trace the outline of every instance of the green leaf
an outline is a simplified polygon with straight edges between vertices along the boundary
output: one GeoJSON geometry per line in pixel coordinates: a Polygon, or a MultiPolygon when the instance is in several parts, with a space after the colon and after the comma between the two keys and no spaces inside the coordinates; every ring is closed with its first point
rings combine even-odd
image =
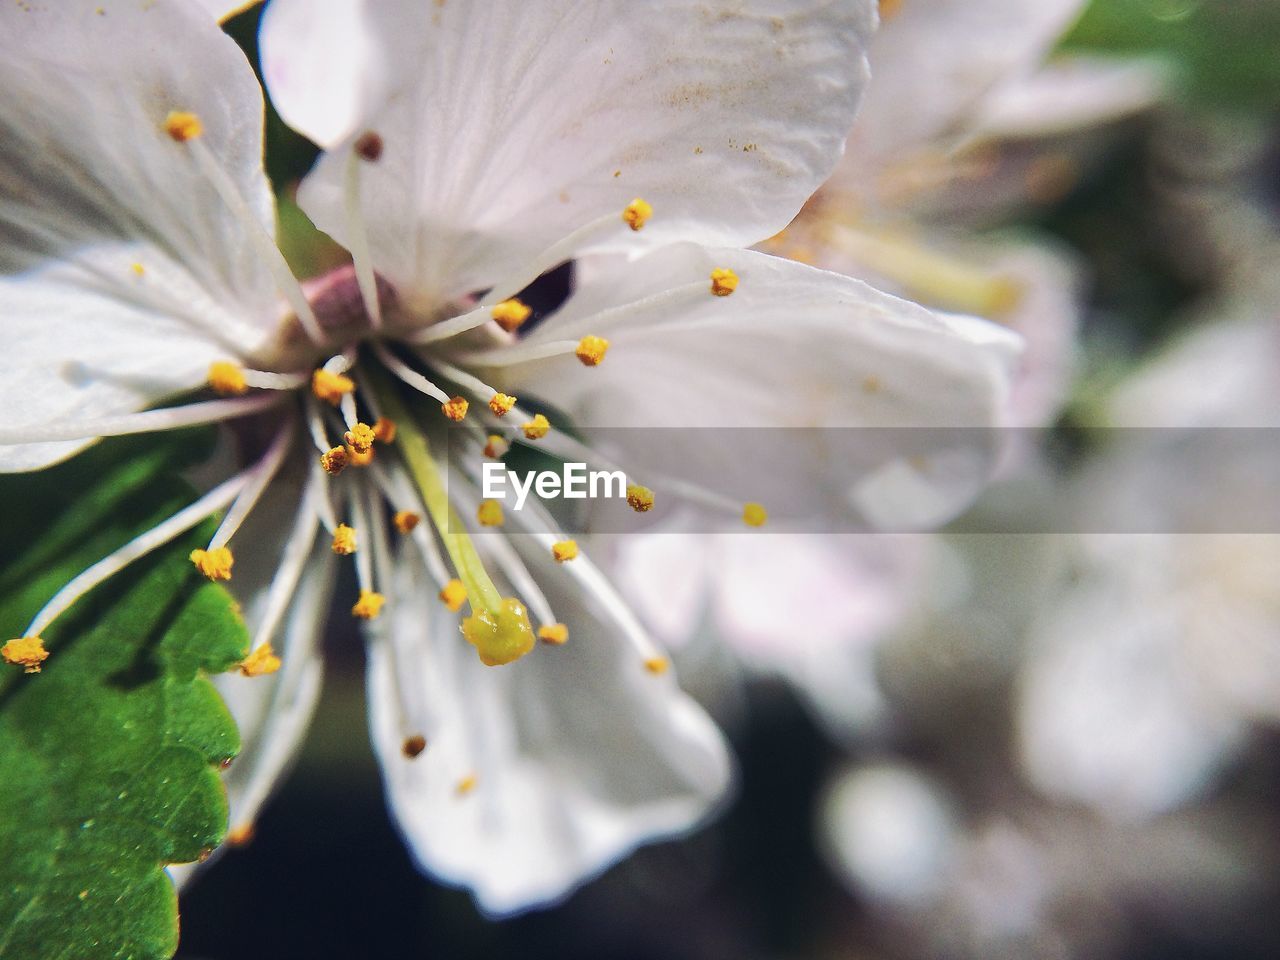
{"type": "MultiPolygon", "coordinates": [[[[6,664],[0,674],[0,958],[88,960],[99,958],[168,958],[177,950],[177,901],[164,864],[196,860],[219,843],[225,833],[228,807],[217,769],[240,749],[235,724],[205,673],[223,671],[244,657],[249,639],[228,592],[198,577],[185,555],[212,534],[207,525],[99,586],[43,633],[50,656],[41,673],[28,675],[6,664]]],[[[112,550],[189,503],[195,494],[175,473],[190,462],[193,442],[186,440],[106,442],[71,461],[36,474],[0,477],[0,499],[6,515],[0,532],[0,640],[20,636],[33,614],[61,585],[112,550]]]]}

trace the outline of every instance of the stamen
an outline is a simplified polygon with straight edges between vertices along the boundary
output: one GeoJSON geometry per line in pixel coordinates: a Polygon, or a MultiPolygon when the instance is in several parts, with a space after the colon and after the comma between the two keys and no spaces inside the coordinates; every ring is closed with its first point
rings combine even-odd
{"type": "Polygon", "coordinates": [[[291,530],[280,555],[280,561],[267,592],[265,606],[254,637],[255,648],[261,648],[272,639],[297,591],[297,587],[314,542],[317,517],[323,522],[326,510],[331,511],[327,496],[327,485],[322,476],[313,472],[309,479],[291,530]]]}
{"type": "Polygon", "coordinates": [[[251,415],[280,403],[281,397],[273,393],[236,398],[213,400],[110,417],[15,427],[0,426],[0,446],[118,436],[164,431],[251,415]]]}
{"type": "Polygon", "coordinates": [[[511,333],[518,329],[532,314],[532,309],[517,298],[510,298],[493,306],[490,312],[492,318],[504,331],[511,333]]]}
{"type": "Polygon", "coordinates": [[[452,612],[457,612],[467,600],[467,591],[461,581],[456,579],[451,579],[443,586],[438,595],[441,602],[452,612]]]}
{"type": "Polygon", "coordinates": [[[451,398],[441,404],[442,411],[447,418],[455,422],[461,422],[465,417],[469,408],[469,402],[463,397],[459,395],[451,398]]]}
{"type": "Polygon", "coordinates": [[[628,504],[635,512],[640,513],[648,512],[653,508],[655,500],[653,491],[646,487],[636,484],[631,484],[626,487],[626,499],[628,504]]]}
{"type": "Polygon", "coordinates": [[[509,449],[510,445],[508,441],[503,437],[498,435],[488,435],[486,444],[483,451],[484,455],[491,459],[501,459],[509,449]]]}
{"type": "Polygon", "coordinates": [[[51,622],[86,593],[133,562],[191,529],[232,501],[251,479],[252,471],[246,471],[227,480],[193,503],[150,530],[138,536],[88,568],[61,588],[36,615],[24,633],[26,637],[42,635],[51,622]]]}
{"type": "Polygon", "coordinates": [[[633,231],[640,231],[653,214],[653,208],[648,202],[638,197],[631,201],[623,211],[622,218],[633,231]]]}
{"type": "Polygon", "coordinates": [[[558,563],[562,563],[576,558],[580,552],[576,541],[570,539],[552,544],[551,551],[554,560],[558,563]]]}
{"type": "Polygon", "coordinates": [[[11,639],[0,648],[0,656],[6,663],[24,667],[24,673],[31,674],[41,672],[41,664],[50,656],[44,646],[42,638],[36,635],[29,635],[19,638],[11,639]]]}
{"type": "Polygon", "coordinates": [[[234,183],[204,142],[187,137],[180,140],[190,152],[202,174],[208,179],[234,217],[244,229],[244,233],[274,277],[278,289],[293,310],[305,332],[316,345],[323,344],[325,338],[312,308],[266,225],[259,221],[234,183]]]}
{"type": "Polygon", "coordinates": [[[402,744],[402,753],[408,759],[413,759],[420,755],[426,748],[427,744],[425,737],[420,734],[417,734],[406,737],[402,744]]]}
{"type": "Polygon", "coordinates": [[[374,448],[370,447],[362,453],[349,445],[345,449],[347,454],[349,465],[356,467],[367,467],[374,461],[376,452],[374,448]]]}
{"type": "Polygon", "coordinates": [[[357,285],[372,331],[381,329],[383,321],[369,244],[368,234],[361,203],[360,176],[362,162],[374,162],[381,157],[383,144],[378,134],[366,133],[357,142],[356,147],[347,159],[344,180],[344,210],[348,225],[348,249],[351,253],[357,285]]]}
{"type": "Polygon", "coordinates": [[[371,590],[362,589],[357,602],[352,608],[351,613],[358,618],[368,620],[376,619],[380,614],[386,598],[381,594],[371,590]]]}
{"type": "Polygon", "coordinates": [[[342,401],[343,397],[353,392],[355,388],[355,382],[350,378],[342,374],[333,373],[322,368],[314,371],[312,378],[312,392],[319,399],[326,402],[335,407],[342,401]]]}
{"type": "Polygon", "coordinates": [[[350,464],[350,457],[345,448],[341,447],[334,447],[323,453],[320,459],[320,463],[326,473],[336,477],[350,464]]]}
{"type": "Polygon", "coordinates": [[[212,581],[226,581],[231,579],[231,572],[234,562],[234,558],[230,549],[225,547],[220,547],[210,550],[196,549],[190,552],[189,558],[199,572],[212,581]]]}
{"type": "Polygon", "coordinates": [[[521,425],[521,428],[526,438],[532,440],[540,439],[546,436],[550,429],[550,424],[547,418],[543,414],[539,413],[534,416],[532,420],[521,425]]]}
{"type": "Polygon", "coordinates": [[[396,434],[396,425],[394,421],[385,417],[378,417],[373,426],[373,432],[376,439],[385,444],[390,444],[394,442],[396,434]]]}
{"type": "Polygon", "coordinates": [[[203,123],[195,113],[174,110],[170,112],[166,118],[164,126],[166,132],[175,142],[184,143],[197,138],[203,135],[203,123]]]}
{"type": "Polygon", "coordinates": [[[357,539],[355,529],[346,524],[339,524],[333,535],[331,546],[332,553],[344,556],[348,556],[355,553],[357,549],[357,539]]]}
{"type": "Polygon", "coordinates": [[[583,365],[591,367],[597,366],[602,362],[609,347],[609,340],[593,335],[589,335],[581,338],[574,353],[583,365]]]}
{"type": "Polygon", "coordinates": [[[219,361],[211,364],[208,377],[209,386],[216,392],[224,396],[242,395],[248,391],[248,385],[243,369],[239,364],[228,361],[219,361]]]}
{"type": "Polygon", "coordinates": [[[256,677],[272,674],[278,671],[282,664],[281,658],[277,656],[269,642],[264,642],[255,648],[239,665],[239,670],[244,677],[256,677]]]}
{"type": "Polygon", "coordinates": [[[767,512],[763,505],[755,502],[750,502],[744,505],[742,514],[743,522],[747,525],[753,527],[761,527],[767,522],[767,512]]]}
{"type": "Polygon", "coordinates": [[[480,502],[477,512],[477,520],[482,526],[491,527],[501,526],[505,520],[501,504],[497,500],[487,499],[480,502]]]}
{"type": "MultiPolygon", "coordinates": [[[[413,517],[420,518],[417,508],[422,505],[403,469],[394,464],[390,472],[377,465],[373,470],[373,476],[384,497],[399,512],[413,517]]],[[[450,579],[450,575],[446,569],[443,558],[435,541],[432,537],[429,529],[415,522],[405,532],[411,536],[423,559],[432,580],[441,585],[450,579]]]]}
{"type": "Polygon", "coordinates": [[[407,510],[400,510],[395,513],[393,517],[393,523],[397,530],[402,534],[409,534],[421,521],[421,515],[415,512],[407,510]]]}
{"type": "Polygon", "coordinates": [[[371,449],[377,437],[375,429],[363,423],[357,422],[352,428],[344,433],[344,439],[349,447],[359,453],[366,453],[371,449]]]}
{"type": "Polygon", "coordinates": [[[644,666],[647,671],[655,675],[661,675],[667,673],[670,667],[670,663],[668,659],[664,657],[655,657],[644,660],[644,666]]]}
{"type": "Polygon", "coordinates": [[[737,288],[739,284],[739,277],[729,268],[716,268],[710,273],[711,284],[710,289],[715,296],[724,297],[731,295],[737,288]]]}
{"type": "Polygon", "coordinates": [[[562,645],[567,642],[569,634],[567,626],[562,623],[554,623],[541,626],[538,631],[538,638],[549,644],[556,645],[562,645]]]}
{"type": "MultiPolygon", "coordinates": [[[[452,398],[424,376],[413,370],[393,355],[383,344],[376,342],[372,346],[372,350],[385,367],[404,383],[444,404],[451,403],[452,398]]],[[[397,417],[398,421],[405,417],[397,417]]]]}
{"type": "Polygon", "coordinates": [[[248,516],[279,469],[292,442],[294,431],[294,422],[291,417],[278,432],[270,447],[250,472],[250,480],[222,522],[209,544],[209,552],[224,546],[231,538],[248,516]]]}
{"type": "Polygon", "coordinates": [[[507,414],[515,405],[518,399],[514,397],[500,392],[494,394],[490,400],[488,405],[495,416],[501,417],[507,414]]]}

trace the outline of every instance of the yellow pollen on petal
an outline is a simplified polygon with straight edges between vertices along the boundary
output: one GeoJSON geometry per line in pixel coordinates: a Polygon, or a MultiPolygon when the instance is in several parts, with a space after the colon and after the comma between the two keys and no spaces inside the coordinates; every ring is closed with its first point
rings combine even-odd
{"type": "Polygon", "coordinates": [[[485,456],[491,459],[499,459],[504,456],[509,448],[509,443],[504,437],[497,435],[489,435],[483,452],[485,456]]]}
{"type": "Polygon", "coordinates": [[[710,277],[711,283],[710,290],[715,296],[724,297],[729,296],[738,288],[739,278],[730,268],[717,268],[712,270],[710,277]]]}
{"type": "Polygon", "coordinates": [[[574,353],[584,366],[597,366],[602,362],[609,347],[609,343],[607,339],[592,335],[582,337],[574,353]]]}
{"type": "Polygon", "coordinates": [[[670,667],[670,663],[665,657],[655,657],[645,660],[644,665],[645,669],[650,673],[656,675],[666,674],[670,667]]]}
{"type": "Polygon", "coordinates": [[[550,424],[548,420],[544,415],[539,413],[535,415],[532,420],[521,425],[523,431],[526,438],[531,440],[540,439],[546,436],[550,429],[550,424]]]}
{"type": "Polygon", "coordinates": [[[622,218],[633,231],[639,231],[651,217],[653,213],[653,207],[642,198],[636,197],[623,209],[622,218]]]}
{"type": "Polygon", "coordinates": [[[203,136],[203,124],[199,117],[194,113],[183,111],[172,111],[167,115],[164,125],[165,132],[176,142],[182,143],[203,136]]]}
{"type": "Polygon", "coordinates": [[[229,361],[218,361],[211,364],[208,375],[208,384],[216,393],[227,396],[244,394],[249,388],[242,368],[236,363],[229,361]]]}
{"type": "Polygon", "coordinates": [[[502,417],[514,407],[517,398],[503,393],[497,393],[489,400],[489,407],[495,416],[502,417]]]}
{"type": "Polygon", "coordinates": [[[210,550],[196,549],[190,553],[189,558],[199,572],[209,579],[215,581],[225,581],[230,579],[234,558],[230,549],[226,547],[221,547],[210,550]]]}
{"type": "Polygon", "coordinates": [[[312,391],[317,398],[333,405],[339,404],[344,396],[354,391],[355,387],[354,381],[345,375],[332,373],[323,369],[318,369],[313,372],[312,383],[312,391]]]}
{"type": "Polygon", "coordinates": [[[357,539],[355,529],[346,524],[339,524],[336,528],[332,540],[331,548],[333,553],[344,556],[354,554],[357,549],[357,539]]]}
{"type": "Polygon", "coordinates": [[[239,665],[240,672],[247,677],[255,677],[272,674],[279,670],[282,664],[280,657],[275,654],[270,642],[264,642],[250,653],[239,665]]]}
{"type": "Polygon", "coordinates": [[[131,271],[137,276],[142,277],[145,273],[145,266],[140,262],[133,262],[130,266],[131,271]]]}
{"type": "Polygon", "coordinates": [[[467,400],[461,396],[456,396],[441,405],[442,411],[447,418],[455,422],[461,422],[465,417],[469,408],[469,404],[467,400]]]}
{"type": "Polygon", "coordinates": [[[320,461],[323,468],[328,474],[335,476],[341,473],[350,463],[350,457],[346,449],[342,447],[335,447],[320,456],[320,461]]]}
{"type": "Polygon", "coordinates": [[[465,587],[459,579],[453,579],[444,584],[438,595],[441,602],[452,612],[457,612],[467,600],[467,592],[465,587]]]}
{"type": "Polygon", "coordinates": [[[879,14],[882,22],[890,20],[899,14],[905,0],[879,0],[879,14]]]}
{"type": "Polygon", "coordinates": [[[743,522],[747,525],[753,527],[761,527],[766,523],[768,516],[767,512],[763,505],[755,502],[751,502],[744,505],[742,516],[743,522]]]}
{"type": "Polygon", "coordinates": [[[50,655],[44,646],[42,638],[38,636],[28,636],[9,640],[0,649],[0,655],[6,663],[23,667],[25,673],[40,673],[42,664],[50,655]]]}
{"type": "Polygon", "coordinates": [[[477,510],[477,518],[480,524],[488,527],[501,526],[504,521],[502,506],[497,500],[487,499],[481,501],[477,510]]]}
{"type": "Polygon", "coordinates": [[[368,452],[372,447],[376,439],[376,434],[373,428],[361,422],[357,423],[344,433],[344,441],[355,451],[362,454],[368,452]]]}
{"type": "Polygon", "coordinates": [[[371,620],[378,617],[385,602],[385,596],[372,590],[362,589],[357,602],[352,608],[352,614],[360,619],[371,620]]]}
{"type": "Polygon", "coordinates": [[[557,542],[552,545],[551,550],[553,558],[556,562],[561,563],[574,559],[579,555],[579,549],[576,541],[570,539],[563,541],[557,542]]]}
{"type": "Polygon", "coordinates": [[[413,759],[420,755],[426,748],[427,744],[424,736],[420,734],[415,734],[407,737],[402,744],[402,752],[405,757],[409,759],[413,759]]]}
{"type": "Polygon", "coordinates": [[[387,444],[394,442],[396,436],[397,428],[395,421],[385,417],[379,417],[374,424],[372,429],[376,439],[380,442],[387,444]]]}
{"type": "Polygon", "coordinates": [[[472,792],[478,784],[478,778],[473,774],[468,774],[459,780],[455,787],[456,793],[460,796],[464,796],[472,792]]]}
{"type": "Polygon", "coordinates": [[[538,631],[538,636],[543,642],[554,645],[562,645],[568,641],[568,629],[566,625],[562,623],[555,623],[541,626],[538,631]]]}
{"type": "Polygon", "coordinates": [[[357,467],[366,467],[373,462],[376,453],[375,448],[371,447],[361,452],[350,446],[346,446],[345,450],[350,465],[357,467]]]}
{"type": "Polygon", "coordinates": [[[491,317],[502,329],[510,333],[519,328],[532,314],[532,309],[517,298],[510,298],[495,305],[491,310],[491,317]]]}
{"type": "Polygon", "coordinates": [[[412,511],[402,510],[395,513],[393,517],[393,523],[397,530],[402,534],[409,534],[421,521],[421,515],[412,511]]]}
{"type": "Polygon", "coordinates": [[[633,484],[626,487],[626,497],[628,505],[636,512],[640,513],[647,512],[654,507],[654,492],[648,488],[640,485],[633,484]]]}
{"type": "Polygon", "coordinates": [[[466,640],[475,647],[482,662],[489,667],[511,663],[528,653],[535,645],[535,635],[524,605],[516,598],[504,598],[496,611],[481,608],[463,620],[460,628],[466,640]]]}

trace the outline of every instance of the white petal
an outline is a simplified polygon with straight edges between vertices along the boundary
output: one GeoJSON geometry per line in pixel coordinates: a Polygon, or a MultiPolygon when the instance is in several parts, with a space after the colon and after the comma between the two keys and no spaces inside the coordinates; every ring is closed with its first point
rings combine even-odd
{"type": "Polygon", "coordinates": [[[849,145],[850,152],[838,175],[855,183],[897,154],[920,149],[938,138],[965,129],[970,113],[990,89],[1036,66],[1084,6],[1083,0],[904,0],[897,11],[883,22],[871,48],[872,80],[849,145]]]}
{"type": "MultiPolygon", "coordinates": [[[[851,123],[865,73],[863,49],[873,18],[869,1],[777,0],[766,14],[736,2],[718,11],[693,0],[660,0],[642,4],[621,0],[559,0],[432,4],[387,1],[363,6],[368,32],[378,37],[376,59],[392,72],[388,107],[362,123],[385,139],[382,159],[364,167],[364,215],[377,268],[427,303],[490,286],[531,261],[535,254],[597,218],[620,219],[595,245],[654,244],[687,238],[715,244],[750,244],[781,229],[834,166],[851,123]],[[637,195],[654,205],[653,221],[635,235],[622,224],[620,212],[637,195]]],[[[269,38],[267,75],[305,76],[361,69],[364,31],[353,41],[326,29],[341,48],[302,45],[283,35],[269,38]]],[[[341,241],[349,237],[342,199],[348,145],[326,156],[302,187],[299,200],[318,225],[341,241]]],[[[296,85],[272,91],[287,114],[320,122],[325,139],[365,93],[343,95],[332,117],[317,102],[290,104],[296,85]]],[[[367,89],[356,79],[346,89],[367,89]]],[[[315,88],[323,99],[329,81],[315,88]]]]}
{"type": "Polygon", "coordinates": [[[196,0],[196,2],[219,21],[226,21],[256,5],[260,0],[196,0]]]}
{"type": "Polygon", "coordinates": [[[388,630],[370,643],[369,689],[372,731],[394,813],[418,863],[441,879],[471,888],[484,911],[500,915],[555,901],[641,843],[684,831],[699,821],[724,793],[730,778],[729,760],[721,736],[702,711],[677,688],[670,675],[651,676],[625,641],[559,585],[553,563],[539,554],[529,558],[554,607],[570,626],[570,639],[564,647],[543,647],[506,667],[484,667],[458,631],[460,616],[448,613],[430,591],[424,571],[403,556],[392,598],[382,620],[388,630]],[[405,739],[424,736],[427,748],[415,758],[405,757],[405,739]],[[469,792],[458,788],[466,777],[476,778],[469,792]]]}
{"type": "Polygon", "coordinates": [[[513,349],[595,333],[612,341],[608,355],[598,368],[586,369],[571,355],[516,364],[493,373],[517,396],[545,400],[566,413],[589,438],[615,447],[624,440],[604,427],[688,428],[628,431],[624,467],[690,477],[737,500],[799,506],[805,513],[852,505],[871,524],[935,524],[960,507],[982,484],[1000,438],[981,428],[999,424],[1018,339],[994,324],[938,316],[845,277],[757,253],[675,245],[633,262],[607,265],[556,314],[513,349]],[[731,267],[741,279],[737,291],[728,297],[711,296],[709,274],[714,267],[731,267]],[[764,446],[745,458],[743,436],[764,446]],[[727,426],[760,428],[756,434],[718,431],[727,426]],[[599,315],[602,308],[630,304],[631,310],[599,315]],[[768,470],[752,469],[751,462],[768,462],[768,470]]]}
{"type": "MultiPolygon", "coordinates": [[[[193,162],[189,152],[162,129],[170,110],[195,112],[205,128],[200,142],[212,153],[262,224],[273,224],[273,201],[261,168],[262,96],[242,52],[200,10],[175,1],[149,4],[74,1],[50,5],[0,6],[0,84],[8,93],[0,102],[0,313],[12,363],[0,394],[6,415],[27,423],[129,412],[204,381],[210,360],[248,355],[264,347],[279,316],[271,275],[249,253],[242,228],[193,162]]],[[[5,449],[4,469],[39,467],[66,455],[83,444],[65,443],[5,449]]]]}

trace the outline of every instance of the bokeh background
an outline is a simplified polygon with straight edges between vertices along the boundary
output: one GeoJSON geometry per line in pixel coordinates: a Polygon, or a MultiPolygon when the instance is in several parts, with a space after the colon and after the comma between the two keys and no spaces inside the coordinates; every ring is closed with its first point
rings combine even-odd
{"type": "MultiPolygon", "coordinates": [[[[1157,623],[1177,588],[1132,584],[1123,610],[1088,606],[1088,584],[1159,566],[1185,545],[1151,542],[1118,559],[1105,544],[1064,543],[1067,537],[972,534],[962,519],[945,541],[940,569],[903,622],[868,653],[877,694],[865,724],[833,734],[791,684],[739,668],[709,634],[681,651],[681,670],[729,732],[741,766],[739,795],[710,826],[687,838],[644,849],[556,907],[500,923],[484,920],[467,897],[417,873],[388,819],[365,725],[362,643],[347,618],[335,617],[325,643],[329,667],[321,707],[299,762],[261,817],[252,842],[227,852],[183,896],[181,958],[397,957],[734,958],[1100,957],[1215,960],[1280,957],[1280,701],[1280,578],[1272,544],[1226,545],[1192,576],[1211,579],[1233,562],[1246,567],[1246,591],[1211,597],[1233,615],[1250,603],[1247,624],[1217,612],[1194,635],[1134,648],[1108,638],[1113,623],[1157,623]],[[1026,729],[1071,712],[1073,689],[1088,703],[1118,697],[1120,707],[1084,719],[1094,740],[1064,748],[1061,764],[1025,747],[1026,729]],[[1194,681],[1218,661],[1251,683],[1251,702],[1209,697],[1194,681]],[[1070,613],[1079,608],[1099,651],[1095,674],[1054,649],[1074,643],[1070,613]],[[1116,765],[1146,779],[1138,793],[1125,790],[1116,765]],[[959,566],[965,599],[944,602],[959,566]],[[1156,708],[1151,678],[1165,678],[1156,708]]],[[[1095,0],[1060,49],[1159,59],[1169,73],[1160,101],[1110,123],[1080,151],[1038,152],[1040,184],[1001,217],[1074,250],[1083,284],[1079,364],[1054,430],[1079,464],[1099,454],[1072,438],[1103,421],[1134,377],[1181,340],[1230,319],[1280,327],[1275,280],[1280,184],[1280,4],[1266,0],[1095,0]]],[[[289,199],[316,154],[272,114],[267,129],[267,168],[278,190],[285,249],[300,275],[314,275],[340,262],[289,199]]],[[[1184,392],[1257,365],[1280,396],[1280,358],[1198,349],[1191,340],[1184,392]]],[[[991,516],[1030,495],[1016,477],[993,490],[975,514],[991,516]]],[[[258,9],[226,25],[255,62],[258,9]]],[[[973,219],[959,202],[951,216],[970,229],[973,219]]],[[[1000,144],[1015,157],[1027,144],[1000,144]]]]}

